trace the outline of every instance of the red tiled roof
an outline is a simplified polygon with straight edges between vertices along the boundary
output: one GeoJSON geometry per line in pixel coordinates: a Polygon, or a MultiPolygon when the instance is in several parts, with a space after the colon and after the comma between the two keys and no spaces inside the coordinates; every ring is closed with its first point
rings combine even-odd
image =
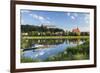
{"type": "Polygon", "coordinates": [[[79,28],[75,28],[77,29],[73,29],[72,32],[80,32],[79,28]]]}

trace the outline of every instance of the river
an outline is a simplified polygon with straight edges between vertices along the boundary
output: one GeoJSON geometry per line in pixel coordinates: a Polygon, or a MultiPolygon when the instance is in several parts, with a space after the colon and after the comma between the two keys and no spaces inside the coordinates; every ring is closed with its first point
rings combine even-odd
{"type": "Polygon", "coordinates": [[[66,47],[71,47],[76,46],[83,43],[84,41],[85,43],[85,39],[41,39],[43,40],[37,39],[24,39],[21,43],[21,48],[23,49],[35,47],[36,44],[38,48],[34,49],[26,50],[23,51],[23,53],[21,53],[21,57],[30,58],[34,60],[34,59],[38,59],[43,61],[44,60],[51,56],[53,56],[59,53],[64,51],[64,50],[68,48],[66,47]],[[38,47],[39,46],[41,47],[38,47]]]}

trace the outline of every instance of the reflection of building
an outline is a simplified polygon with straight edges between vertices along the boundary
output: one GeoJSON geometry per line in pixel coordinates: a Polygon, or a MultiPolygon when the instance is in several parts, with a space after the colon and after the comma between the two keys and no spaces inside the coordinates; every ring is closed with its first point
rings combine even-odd
{"type": "Polygon", "coordinates": [[[73,32],[77,34],[80,35],[80,29],[78,27],[74,29],[72,29],[72,33],[73,32]]]}

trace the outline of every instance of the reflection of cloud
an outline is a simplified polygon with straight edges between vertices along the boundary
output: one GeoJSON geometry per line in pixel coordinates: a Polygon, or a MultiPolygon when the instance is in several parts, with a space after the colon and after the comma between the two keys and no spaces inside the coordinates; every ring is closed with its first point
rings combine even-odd
{"type": "Polygon", "coordinates": [[[34,57],[38,57],[38,54],[35,54],[34,57]]]}
{"type": "Polygon", "coordinates": [[[39,55],[42,55],[46,52],[40,52],[39,55]]]}

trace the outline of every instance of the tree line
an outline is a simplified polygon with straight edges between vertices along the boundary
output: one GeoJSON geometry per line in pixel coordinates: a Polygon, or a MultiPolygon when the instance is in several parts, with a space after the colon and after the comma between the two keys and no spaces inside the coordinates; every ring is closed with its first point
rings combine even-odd
{"type": "Polygon", "coordinates": [[[89,32],[81,32],[77,33],[65,30],[67,31],[62,30],[64,29],[58,28],[49,28],[42,26],[26,25],[21,25],[21,34],[25,36],[79,36],[77,35],[85,36],[89,36],[89,32]]]}

